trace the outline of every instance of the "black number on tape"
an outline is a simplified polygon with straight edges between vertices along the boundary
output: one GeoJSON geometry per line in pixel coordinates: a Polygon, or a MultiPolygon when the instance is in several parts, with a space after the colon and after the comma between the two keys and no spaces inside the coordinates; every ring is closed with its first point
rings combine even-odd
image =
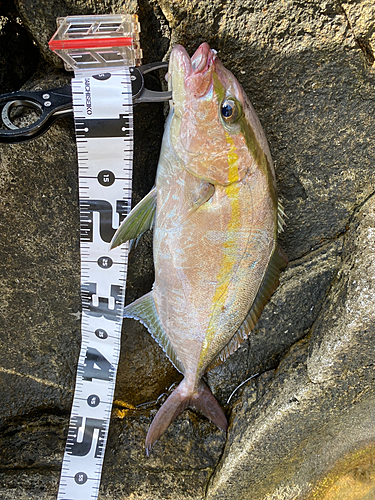
{"type": "Polygon", "coordinates": [[[87,398],[87,402],[90,407],[97,407],[100,403],[100,397],[94,394],[92,395],[91,395],[87,398]]]}
{"type": "Polygon", "coordinates": [[[100,81],[108,80],[111,76],[111,73],[99,73],[101,74],[93,75],[93,78],[100,81]]]}
{"type": "Polygon", "coordinates": [[[96,379],[109,381],[113,379],[113,374],[114,368],[112,364],[96,349],[88,346],[86,353],[83,369],[82,367],[79,371],[85,381],[92,381],[92,379],[96,379]]]}
{"type": "Polygon", "coordinates": [[[96,330],[95,329],[95,334],[97,338],[104,340],[108,338],[108,334],[104,329],[100,328],[96,330]]]}
{"type": "Polygon", "coordinates": [[[112,171],[104,170],[100,172],[99,173],[97,177],[99,183],[103,186],[108,187],[112,185],[115,181],[115,176],[112,171]]]}
{"type": "MultiPolygon", "coordinates": [[[[112,218],[113,212],[112,205],[108,202],[104,200],[84,200],[80,202],[81,208],[81,240],[84,242],[93,242],[93,212],[99,212],[100,216],[100,222],[99,233],[102,240],[107,243],[111,241],[116,230],[112,225],[112,218]]],[[[119,215],[120,224],[129,212],[130,208],[128,200],[118,200],[116,203],[116,211],[119,215]]]]}
{"type": "Polygon", "coordinates": [[[86,474],[83,472],[78,472],[74,477],[75,482],[78,484],[85,484],[88,478],[86,474]]]}
{"type": "Polygon", "coordinates": [[[110,268],[113,264],[113,260],[109,257],[105,256],[101,256],[97,261],[99,266],[104,269],[110,268]]]}
{"type": "Polygon", "coordinates": [[[78,442],[78,434],[83,425],[83,417],[73,417],[69,429],[69,435],[66,450],[68,454],[81,457],[86,455],[90,452],[93,440],[95,430],[98,430],[97,444],[95,451],[95,458],[102,456],[103,450],[103,446],[102,442],[105,436],[105,420],[90,418],[86,418],[84,425],[82,441],[78,442]]]}

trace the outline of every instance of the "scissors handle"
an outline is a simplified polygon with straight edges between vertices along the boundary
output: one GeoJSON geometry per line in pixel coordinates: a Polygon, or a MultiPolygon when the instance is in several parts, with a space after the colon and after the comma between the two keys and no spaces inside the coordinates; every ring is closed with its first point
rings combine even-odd
{"type": "MultiPolygon", "coordinates": [[[[59,88],[40,91],[18,91],[0,95],[0,116],[1,120],[0,124],[7,128],[0,128],[0,143],[18,143],[27,141],[38,137],[47,131],[54,121],[61,117],[72,113],[73,109],[71,89],[71,85],[69,85],[59,88]],[[40,115],[36,121],[29,125],[24,127],[19,127],[13,123],[11,116],[12,110],[20,106],[31,108],[40,115]]],[[[144,75],[156,70],[168,68],[168,63],[164,62],[155,62],[141,66],[130,68],[132,90],[133,104],[148,102],[161,102],[171,99],[173,93],[166,91],[162,92],[158,91],[151,91],[145,87],[144,79],[144,75]]]]}
{"type": "Polygon", "coordinates": [[[2,122],[8,129],[0,129],[0,142],[15,143],[26,141],[39,136],[45,132],[52,124],[57,119],[68,114],[72,111],[72,102],[71,89],[70,84],[60,88],[31,92],[33,91],[18,91],[0,95],[1,118],[2,122]],[[13,123],[10,117],[12,109],[16,108],[22,106],[33,109],[40,115],[38,119],[30,125],[20,128],[13,123]]]}
{"type": "Polygon", "coordinates": [[[159,69],[168,69],[168,62],[155,62],[136,67],[130,67],[133,99],[134,104],[149,102],[162,102],[172,98],[172,92],[168,91],[152,91],[146,88],[144,82],[144,75],[159,69]]]}

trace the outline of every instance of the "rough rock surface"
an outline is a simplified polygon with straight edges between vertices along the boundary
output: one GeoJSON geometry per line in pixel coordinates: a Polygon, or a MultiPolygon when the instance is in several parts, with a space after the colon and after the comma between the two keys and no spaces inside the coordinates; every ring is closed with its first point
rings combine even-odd
{"type": "MultiPolygon", "coordinates": [[[[190,410],[181,415],[158,442],[150,458],[144,456],[143,445],[148,426],[171,385],[181,379],[141,324],[129,320],[124,325],[114,407],[99,499],[150,499],[368,500],[375,499],[375,385],[374,380],[375,316],[375,142],[375,10],[372,0],[342,2],[338,0],[251,1],[145,0],[118,1],[20,0],[0,4],[0,91],[54,87],[65,84],[71,76],[63,72],[61,63],[46,47],[55,29],[55,18],[71,14],[137,12],[141,20],[144,63],[168,57],[172,45],[181,43],[192,53],[204,39],[217,49],[224,64],[238,77],[253,103],[266,132],[275,163],[279,190],[289,220],[280,240],[291,261],[251,337],[227,362],[208,373],[207,380],[231,422],[226,437],[208,421],[190,410]]],[[[0,331],[0,500],[55,499],[65,441],[80,342],[80,322],[77,169],[72,123],[69,119],[55,123],[46,135],[23,145],[0,145],[1,274],[0,331]]],[[[138,201],[153,185],[163,126],[162,106],[144,105],[136,109],[134,202],[138,201]]],[[[127,288],[127,302],[149,290],[153,280],[151,234],[146,235],[131,255],[127,288]]]]}
{"type": "Polygon", "coordinates": [[[17,89],[23,84],[25,80],[31,76],[39,59],[39,52],[35,44],[32,39],[28,34],[21,20],[15,7],[12,2],[0,2],[0,92],[3,93],[17,89]],[[12,53],[12,57],[8,56],[12,53]]]}
{"type": "Polygon", "coordinates": [[[229,499],[228,484],[235,484],[236,499],[347,498],[373,498],[375,491],[374,475],[375,439],[375,395],[374,386],[375,368],[373,359],[375,326],[375,312],[373,306],[373,293],[375,285],[375,196],[372,196],[356,214],[344,239],[342,265],[329,293],[329,299],[323,307],[309,334],[291,348],[267,382],[267,391],[260,394],[256,380],[247,387],[242,398],[233,412],[226,448],[208,490],[207,499],[229,499]],[[356,488],[362,496],[346,496],[345,486],[339,485],[346,476],[357,473],[356,488]]]}

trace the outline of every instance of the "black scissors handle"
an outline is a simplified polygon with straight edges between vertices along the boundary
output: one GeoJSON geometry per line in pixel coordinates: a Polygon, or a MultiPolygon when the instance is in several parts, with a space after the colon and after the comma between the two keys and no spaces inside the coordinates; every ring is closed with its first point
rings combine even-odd
{"type": "MultiPolygon", "coordinates": [[[[0,116],[2,124],[5,128],[0,129],[0,143],[18,143],[27,141],[40,136],[48,130],[55,120],[72,113],[73,109],[71,89],[71,85],[69,85],[59,88],[40,91],[18,91],[0,95],[0,116]],[[21,106],[31,108],[40,115],[37,120],[27,126],[19,128],[13,122],[11,118],[11,113],[13,109],[21,106]]],[[[168,91],[162,92],[149,90],[145,86],[144,79],[144,75],[156,70],[168,68],[168,63],[164,62],[156,62],[137,67],[130,67],[132,90],[133,104],[148,102],[161,102],[171,99],[172,93],[168,91]]]]}
{"type": "Polygon", "coordinates": [[[0,142],[13,143],[17,143],[29,140],[42,135],[52,124],[55,120],[72,112],[72,104],[71,87],[68,85],[61,88],[39,91],[19,91],[0,95],[1,120],[7,129],[0,129],[0,142]],[[15,125],[10,118],[12,110],[20,106],[27,107],[34,110],[40,115],[38,119],[30,125],[20,128],[15,125]]]}
{"type": "Polygon", "coordinates": [[[131,67],[130,69],[132,89],[133,103],[135,104],[149,102],[161,102],[166,101],[172,98],[172,91],[151,91],[145,87],[144,76],[148,73],[161,69],[168,69],[168,62],[155,62],[137,67],[131,67]]]}

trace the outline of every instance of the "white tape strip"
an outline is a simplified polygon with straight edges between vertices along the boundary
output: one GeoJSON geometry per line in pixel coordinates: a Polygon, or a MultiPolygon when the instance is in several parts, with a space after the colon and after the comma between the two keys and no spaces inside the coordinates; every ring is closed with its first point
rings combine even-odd
{"type": "Polygon", "coordinates": [[[82,342],[78,365],[76,384],[68,436],[61,474],[58,500],[70,500],[97,499],[115,387],[115,382],[120,350],[120,342],[127,268],[128,246],[124,245],[109,252],[109,244],[115,231],[130,210],[131,202],[133,146],[133,127],[132,98],[129,68],[124,68],[92,76],[80,72],[72,81],[72,90],[78,154],[81,225],[82,342]]]}

